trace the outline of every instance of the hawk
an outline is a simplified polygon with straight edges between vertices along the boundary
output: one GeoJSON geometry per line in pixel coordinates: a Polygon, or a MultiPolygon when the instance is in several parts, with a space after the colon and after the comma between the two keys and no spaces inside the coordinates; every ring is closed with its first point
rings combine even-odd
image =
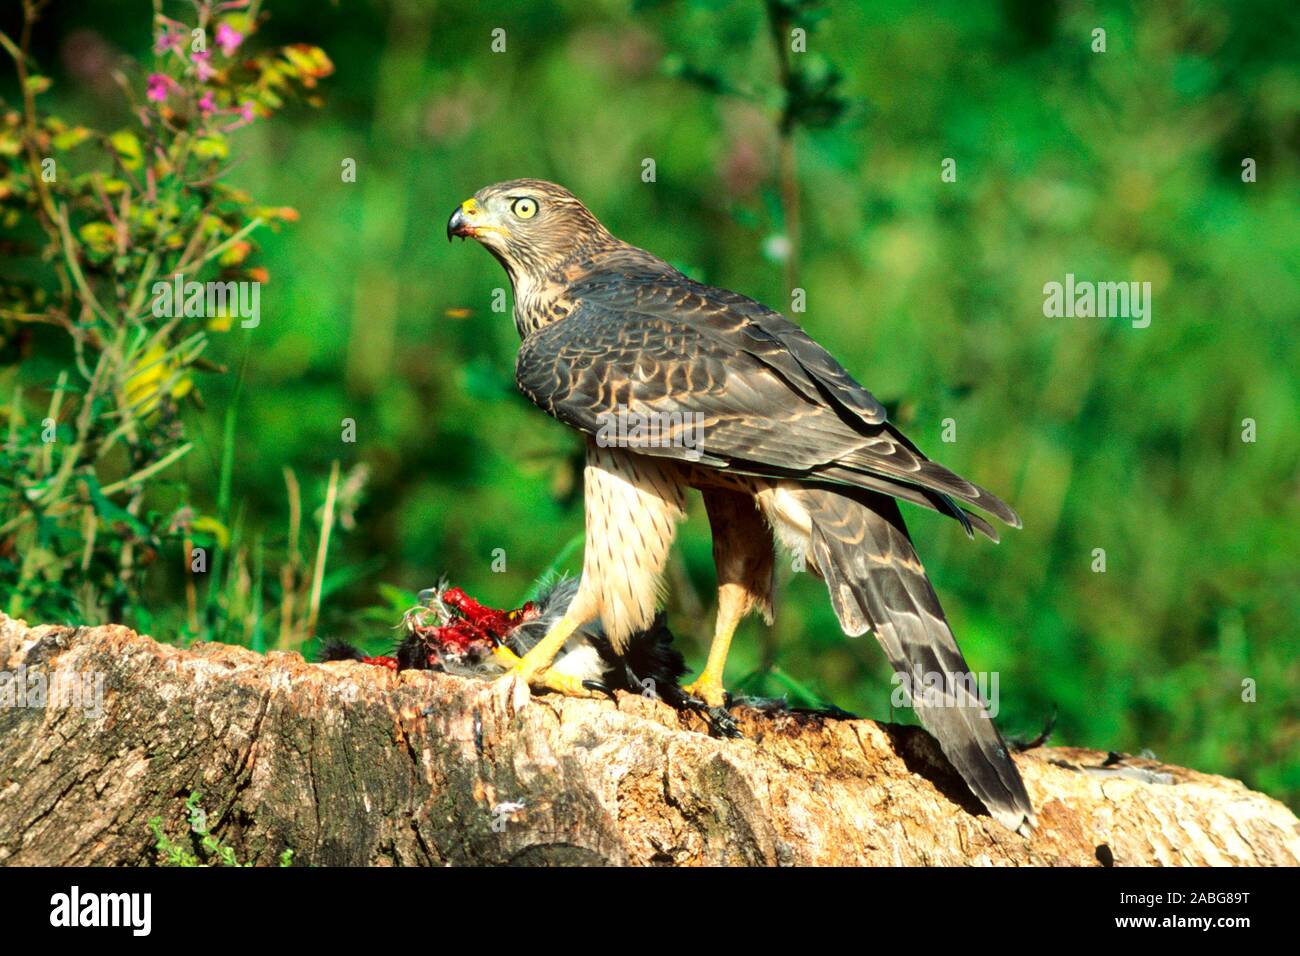
{"type": "Polygon", "coordinates": [[[995,529],[975,508],[1017,528],[1021,519],[1004,501],[929,459],[888,420],[883,406],[798,325],[749,297],[696,282],[655,256],[614,237],[571,192],[547,181],[520,179],[487,186],[459,206],[448,219],[447,235],[477,240],[502,264],[513,286],[515,323],[522,340],[516,363],[516,385],[536,406],[585,435],[585,549],[579,587],[565,615],[512,668],[529,685],[578,696],[594,693],[550,665],[575,630],[597,617],[617,653],[654,623],[661,576],[689,488],[699,489],[711,524],[718,593],[714,636],[703,672],[686,690],[712,707],[725,707],[724,666],[735,626],[753,610],[771,624],[776,539],[797,553],[825,583],[843,632],[853,637],[872,630],[910,694],[914,711],[977,797],[996,818],[1014,830],[1035,819],[1023,782],[983,703],[905,526],[898,501],[937,511],[997,541],[995,529]]]}

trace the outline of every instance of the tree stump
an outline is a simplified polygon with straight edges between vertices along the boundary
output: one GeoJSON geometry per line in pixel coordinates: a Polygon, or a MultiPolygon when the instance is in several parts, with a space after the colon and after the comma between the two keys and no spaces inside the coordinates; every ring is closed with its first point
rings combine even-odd
{"type": "Polygon", "coordinates": [[[167,646],[120,626],[31,628],[0,614],[0,745],[0,865],[122,865],[154,863],[158,856],[148,821],[159,817],[171,840],[190,845],[184,799],[197,789],[211,830],[243,862],[271,865],[289,848],[297,865],[539,864],[1066,865],[1300,864],[1300,823],[1285,806],[1232,780],[1145,760],[1073,748],[1038,748],[1015,756],[1038,813],[1039,829],[1028,838],[1009,831],[985,814],[923,730],[872,721],[736,709],[744,740],[712,739],[702,721],[649,698],[622,694],[616,702],[529,695],[521,686],[425,672],[401,672],[350,662],[315,664],[289,653],[260,654],[226,645],[167,646]],[[91,691],[77,702],[73,687],[91,691]]]}

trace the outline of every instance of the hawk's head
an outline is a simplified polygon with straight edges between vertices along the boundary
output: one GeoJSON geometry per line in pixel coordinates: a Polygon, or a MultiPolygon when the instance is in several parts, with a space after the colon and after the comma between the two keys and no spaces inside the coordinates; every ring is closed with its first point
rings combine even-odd
{"type": "Polygon", "coordinates": [[[452,213],[447,226],[448,240],[455,236],[473,238],[486,247],[506,268],[512,276],[523,275],[541,278],[583,250],[612,241],[612,237],[578,199],[561,186],[542,180],[520,179],[495,184],[481,189],[452,213]]]}

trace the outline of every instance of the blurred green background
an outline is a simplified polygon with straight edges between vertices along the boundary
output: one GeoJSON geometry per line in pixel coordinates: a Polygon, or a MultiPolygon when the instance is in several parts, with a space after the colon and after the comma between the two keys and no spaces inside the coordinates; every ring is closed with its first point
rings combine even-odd
{"type": "MultiPolygon", "coordinates": [[[[369,469],[351,530],[336,535],[321,630],[385,647],[400,599],[445,574],[486,603],[514,606],[548,565],[578,569],[580,439],[513,392],[514,325],[490,306],[505,274],[484,251],[443,237],[452,207],[487,183],[527,175],[570,187],[619,236],[661,255],[693,276],[789,310],[791,285],[807,290],[807,311],[795,317],[881,400],[922,450],[1010,500],[1026,524],[997,545],[967,540],[955,523],[909,508],[912,530],[973,669],[999,671],[1003,730],[1031,737],[1057,707],[1056,742],[1135,752],[1234,776],[1300,806],[1299,350],[1300,343],[1297,20],[1293,3],[840,3],[796,13],[807,26],[807,52],[790,56],[806,109],[788,136],[801,213],[798,262],[781,261],[791,206],[780,185],[782,85],[767,7],[757,2],[271,2],[255,43],[316,43],[335,61],[320,110],[297,108],[236,134],[234,184],[301,213],[299,223],[260,237],[268,270],[260,328],[218,335],[210,357],[246,372],[235,419],[233,490],[243,527],[284,539],[287,465],[318,499],[332,463],[369,469]],[[1150,281],[1155,304],[1149,329],[1118,319],[1044,318],[1043,285],[1069,274],[1095,281],[1150,281]],[[1242,182],[1244,158],[1256,160],[1258,182],[1242,182]],[[956,182],[941,181],[943,159],[956,159],[956,182]],[[506,52],[491,51],[493,29],[506,30],[506,52]],[[356,183],[342,182],[341,163],[356,160],[356,183]],[[1093,29],[1106,29],[1106,52],[1093,52],[1093,29]],[[1256,421],[1257,441],[1241,440],[1245,418],[1256,421]],[[340,440],[347,418],[356,421],[356,443],[340,440]],[[956,421],[956,442],[940,440],[947,418],[956,421]],[[1106,572],[1093,572],[1095,548],[1106,550],[1106,572]],[[655,160],[656,182],[642,181],[644,159],[655,160]]],[[[784,567],[774,642],[755,619],[745,623],[728,668],[731,686],[827,701],[874,718],[893,719],[888,668],[873,640],[842,637],[820,582],[784,567]]],[[[128,116],[106,72],[119,55],[147,58],[151,39],[148,3],[55,2],[36,40],[59,112],[110,127],[128,116]]],[[[669,569],[669,619],[693,666],[701,666],[712,624],[713,576],[707,525],[697,499],[669,569]]],[[[224,417],[236,395],[234,374],[200,379],[206,407],[186,414],[197,449],[179,466],[197,508],[215,509],[224,417]]],[[[153,632],[166,638],[182,615],[182,576],[157,567],[150,575],[153,632]]]]}

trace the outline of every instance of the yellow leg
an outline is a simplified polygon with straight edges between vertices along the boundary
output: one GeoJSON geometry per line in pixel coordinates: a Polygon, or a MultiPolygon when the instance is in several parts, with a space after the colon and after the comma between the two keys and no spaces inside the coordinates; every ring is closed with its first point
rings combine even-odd
{"type": "Polygon", "coordinates": [[[719,589],[719,609],[714,635],[704,670],[695,681],[683,688],[686,693],[703,701],[711,707],[724,707],[726,700],[726,693],[723,682],[726,660],[732,638],[746,606],[746,595],[742,588],[735,585],[725,585],[719,589]]]}
{"type": "Polygon", "coordinates": [[[604,695],[584,687],[581,680],[570,675],[552,673],[549,669],[552,662],[574,631],[584,622],[578,618],[567,615],[554,624],[540,642],[521,658],[507,647],[498,647],[494,652],[494,657],[508,671],[504,679],[509,680],[518,677],[534,689],[551,690],[570,696],[581,697],[600,697],[604,695]]]}

